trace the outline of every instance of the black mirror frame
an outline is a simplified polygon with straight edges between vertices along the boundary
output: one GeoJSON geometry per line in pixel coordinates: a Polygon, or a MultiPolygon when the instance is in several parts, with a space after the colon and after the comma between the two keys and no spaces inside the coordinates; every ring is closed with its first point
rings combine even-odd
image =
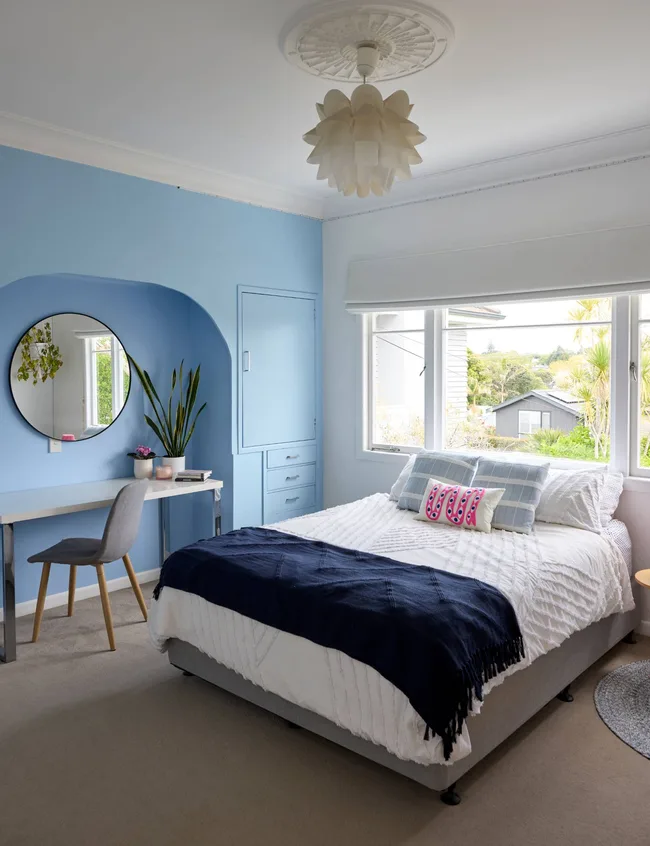
{"type": "Polygon", "coordinates": [[[58,441],[62,443],[80,443],[91,440],[101,435],[118,421],[124,410],[130,397],[132,386],[132,376],[133,370],[125,347],[120,338],[108,325],[91,315],[79,312],[66,311],[54,313],[40,318],[33,323],[27,329],[23,330],[15,344],[9,360],[8,376],[9,390],[13,403],[21,418],[36,432],[49,440],[58,441]],[[94,434],[78,440],[70,441],[44,433],[33,425],[23,414],[14,395],[11,377],[11,371],[14,358],[24,335],[38,323],[53,318],[59,315],[74,315],[88,318],[102,324],[117,339],[125,353],[129,369],[129,387],[121,410],[110,424],[94,434]]]}

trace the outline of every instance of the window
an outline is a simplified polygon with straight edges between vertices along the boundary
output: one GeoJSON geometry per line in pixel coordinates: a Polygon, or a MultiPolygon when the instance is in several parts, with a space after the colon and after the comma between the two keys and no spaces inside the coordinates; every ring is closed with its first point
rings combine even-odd
{"type": "Polygon", "coordinates": [[[370,319],[369,332],[370,345],[368,359],[369,365],[368,382],[372,413],[369,417],[369,441],[373,449],[394,449],[424,446],[424,311],[405,311],[372,315],[370,319]]]}
{"type": "Polygon", "coordinates": [[[129,370],[127,358],[121,345],[114,335],[89,334],[83,337],[85,358],[85,430],[100,429],[110,425],[120,412],[124,404],[129,388],[129,370]]]}
{"type": "Polygon", "coordinates": [[[507,451],[545,456],[559,463],[570,461],[609,464],[624,471],[650,476],[650,293],[643,295],[476,304],[464,304],[449,308],[367,315],[366,443],[368,449],[413,452],[415,448],[507,451]]]}
{"type": "Polygon", "coordinates": [[[609,456],[611,298],[503,303],[493,307],[469,305],[446,312],[445,341],[445,371],[446,447],[488,450],[524,451],[561,458],[606,462],[609,456]],[[554,410],[554,428],[550,427],[550,408],[554,410]],[[546,427],[542,422],[543,409],[548,409],[546,427]]]}
{"type": "Polygon", "coordinates": [[[535,411],[527,410],[520,410],[518,413],[518,434],[520,438],[525,437],[541,429],[550,429],[550,412],[535,411]]]}

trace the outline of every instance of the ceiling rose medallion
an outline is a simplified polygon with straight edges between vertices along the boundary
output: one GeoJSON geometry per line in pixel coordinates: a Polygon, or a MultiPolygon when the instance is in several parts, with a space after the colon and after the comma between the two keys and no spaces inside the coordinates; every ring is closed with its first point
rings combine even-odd
{"type": "Polygon", "coordinates": [[[393,79],[423,70],[444,56],[453,37],[453,30],[446,18],[434,10],[416,3],[386,3],[358,4],[344,2],[307,9],[308,16],[290,24],[283,41],[285,54],[289,61],[313,75],[346,82],[364,80],[348,97],[339,89],[329,90],[321,104],[316,106],[320,122],[302,138],[315,147],[306,161],[318,165],[317,179],[325,179],[347,197],[356,192],[361,198],[373,193],[380,196],[391,189],[394,179],[410,179],[412,166],[423,161],[415,147],[426,139],[409,117],[412,109],[407,92],[400,90],[384,99],[376,87],[366,82],[369,77],[374,81],[393,79]]]}

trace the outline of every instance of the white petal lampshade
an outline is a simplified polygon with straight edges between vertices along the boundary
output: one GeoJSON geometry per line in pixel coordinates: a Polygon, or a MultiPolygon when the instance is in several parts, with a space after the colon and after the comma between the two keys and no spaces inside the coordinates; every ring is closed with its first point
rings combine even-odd
{"type": "Polygon", "coordinates": [[[349,100],[339,89],[327,92],[322,105],[316,107],[321,120],[316,127],[302,137],[315,148],[306,161],[319,165],[317,179],[327,179],[330,186],[335,187],[346,196],[356,193],[365,198],[371,191],[379,196],[390,190],[394,179],[408,179],[411,175],[410,166],[423,161],[414,147],[426,140],[417,126],[408,119],[412,108],[406,91],[397,91],[384,100],[376,86],[365,84],[356,87],[349,100]]]}

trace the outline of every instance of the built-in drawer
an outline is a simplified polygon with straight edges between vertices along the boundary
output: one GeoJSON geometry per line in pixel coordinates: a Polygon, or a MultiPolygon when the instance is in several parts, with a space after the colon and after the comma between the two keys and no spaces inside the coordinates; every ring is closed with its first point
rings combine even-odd
{"type": "Polygon", "coordinates": [[[265,496],[265,514],[277,513],[292,510],[290,511],[313,507],[316,501],[316,489],[314,484],[306,487],[268,493],[265,496]]]}
{"type": "Polygon", "coordinates": [[[268,470],[266,479],[267,485],[267,491],[275,491],[302,486],[314,485],[316,480],[316,468],[315,464],[308,464],[270,470],[268,470]]]}
{"type": "Polygon", "coordinates": [[[296,510],[270,513],[265,517],[265,523],[267,524],[276,523],[296,517],[303,516],[312,512],[314,507],[310,507],[296,510]]]}
{"type": "Polygon", "coordinates": [[[277,468],[294,465],[311,463],[316,461],[316,445],[305,445],[307,446],[270,450],[267,453],[267,468],[277,468]]]}

